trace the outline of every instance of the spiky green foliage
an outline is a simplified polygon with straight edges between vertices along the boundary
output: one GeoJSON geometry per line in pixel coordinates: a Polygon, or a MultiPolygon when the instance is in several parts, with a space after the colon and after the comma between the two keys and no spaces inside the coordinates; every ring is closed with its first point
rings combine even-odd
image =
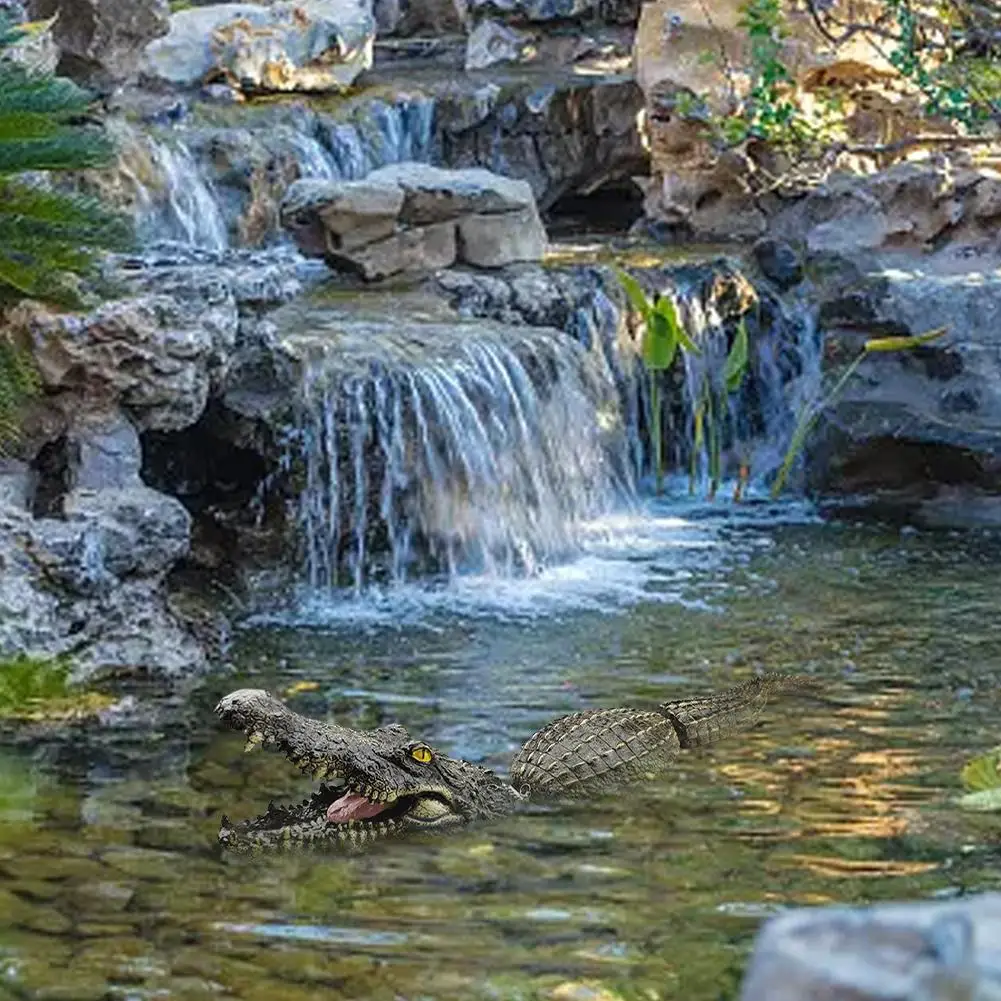
{"type": "MultiPolygon", "coordinates": [[[[3,51],[25,34],[0,18],[0,306],[27,296],[63,305],[76,305],[79,297],[71,276],[86,273],[102,250],[127,248],[131,242],[131,223],[93,199],[60,189],[53,183],[52,172],[79,170],[107,164],[115,151],[104,130],[86,120],[93,98],[70,80],[32,72],[5,58],[3,51]]],[[[18,409],[38,387],[30,362],[0,332],[0,446],[14,434],[18,409]]]]}
{"type": "Polygon", "coordinates": [[[14,347],[7,339],[0,337],[0,445],[16,437],[18,429],[17,418],[24,401],[36,394],[39,388],[38,374],[28,355],[14,347]]]}

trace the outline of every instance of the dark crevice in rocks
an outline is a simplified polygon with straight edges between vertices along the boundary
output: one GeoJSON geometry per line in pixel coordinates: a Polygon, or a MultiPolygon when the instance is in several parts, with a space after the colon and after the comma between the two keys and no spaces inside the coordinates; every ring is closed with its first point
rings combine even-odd
{"type": "Polygon", "coordinates": [[[260,488],[269,471],[265,457],[252,449],[238,446],[218,435],[210,414],[195,424],[178,432],[147,432],[142,436],[143,454],[142,479],[148,486],[179,499],[193,516],[190,554],[181,561],[180,567],[207,570],[229,577],[250,556],[257,524],[260,488]]]}
{"type": "Polygon", "coordinates": [[[147,485],[162,492],[177,497],[194,515],[212,506],[246,504],[250,501],[267,472],[263,458],[249,449],[241,448],[215,436],[202,420],[194,425],[176,432],[147,432],[142,436],[143,454],[142,478],[147,485]]]}
{"type": "Polygon", "coordinates": [[[69,444],[66,434],[42,446],[31,465],[32,471],[35,475],[35,488],[31,506],[32,514],[35,518],[54,517],[61,517],[63,512],[63,502],[70,487],[70,453],[69,444]]]}
{"type": "Polygon", "coordinates": [[[554,237],[568,236],[577,233],[594,233],[611,234],[626,233],[643,215],[643,195],[637,185],[628,179],[617,179],[601,186],[587,194],[572,192],[556,200],[549,208],[545,219],[548,231],[554,237]]]}

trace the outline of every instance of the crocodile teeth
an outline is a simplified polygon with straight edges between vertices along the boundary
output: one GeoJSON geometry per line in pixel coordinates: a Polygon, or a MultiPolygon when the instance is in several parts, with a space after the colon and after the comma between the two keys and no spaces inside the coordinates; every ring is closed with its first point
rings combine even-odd
{"type": "Polygon", "coordinates": [[[250,753],[258,749],[264,743],[264,734],[259,731],[253,731],[248,736],[244,749],[244,753],[250,753]]]}

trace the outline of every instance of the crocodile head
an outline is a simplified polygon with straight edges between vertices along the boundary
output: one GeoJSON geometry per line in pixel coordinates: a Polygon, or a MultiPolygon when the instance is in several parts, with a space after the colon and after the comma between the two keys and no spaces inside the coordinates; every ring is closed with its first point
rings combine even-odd
{"type": "Polygon", "coordinates": [[[261,816],[232,825],[224,816],[218,839],[226,848],[239,852],[310,848],[350,848],[408,832],[453,828],[472,820],[508,813],[521,797],[494,773],[480,766],[445,755],[422,741],[413,739],[403,726],[391,725],[365,732],[301,716],[264,690],[242,689],[225,696],[214,710],[226,724],[247,734],[247,752],[263,746],[281,751],[297,768],[320,782],[318,789],[298,806],[271,805],[261,816]]]}

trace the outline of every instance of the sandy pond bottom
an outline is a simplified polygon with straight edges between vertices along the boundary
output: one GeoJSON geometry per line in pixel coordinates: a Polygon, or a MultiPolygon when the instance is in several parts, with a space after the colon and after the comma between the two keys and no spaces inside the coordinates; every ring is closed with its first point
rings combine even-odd
{"type": "Polygon", "coordinates": [[[816,521],[803,511],[720,507],[714,512],[676,508],[597,525],[585,559],[517,588],[481,581],[439,592],[418,589],[367,602],[311,602],[295,617],[261,617],[238,635],[233,673],[113,729],[33,743],[9,740],[0,757],[0,996],[72,999],[500,999],[733,999],[756,926],[777,908],[798,904],[949,895],[997,886],[1001,873],[999,822],[961,816],[950,806],[962,760],[1001,741],[1001,658],[997,610],[1001,544],[983,535],[920,534],[816,521]],[[239,736],[219,731],[210,710],[219,694],[247,683],[289,692],[297,708],[362,728],[396,719],[440,748],[502,768],[521,741],[555,715],[587,706],[637,705],[732,684],[759,668],[811,671],[824,681],[821,697],[777,703],[754,732],[681,760],[657,782],[580,804],[538,809],[451,835],[388,843],[365,855],[242,860],[220,857],[214,842],[221,811],[239,819],[263,809],[268,800],[303,796],[309,785],[274,754],[243,755],[239,736]]]}

